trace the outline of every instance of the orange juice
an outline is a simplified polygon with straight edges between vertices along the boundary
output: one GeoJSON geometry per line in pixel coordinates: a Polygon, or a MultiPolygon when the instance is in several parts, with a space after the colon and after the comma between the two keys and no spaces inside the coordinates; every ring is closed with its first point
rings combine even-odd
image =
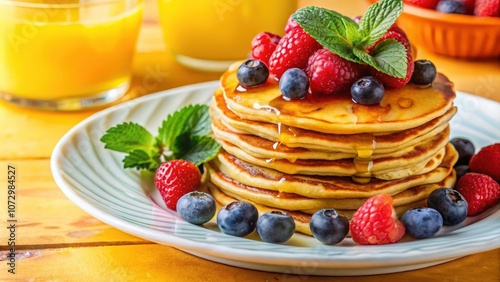
{"type": "MultiPolygon", "coordinates": [[[[0,0],[0,93],[35,100],[55,100],[98,95],[119,87],[127,87],[130,80],[132,59],[142,18],[142,1],[137,1],[131,6],[125,1],[111,1],[106,4],[67,4],[56,6],[48,5],[44,7],[25,5],[9,5],[0,0]]],[[[61,3],[61,0],[30,1],[47,4],[61,3]]]]}
{"type": "Polygon", "coordinates": [[[297,10],[297,1],[289,0],[199,0],[195,1],[177,0],[159,0],[160,19],[162,24],[164,37],[167,47],[173,54],[202,60],[221,61],[233,61],[246,58],[251,50],[251,40],[256,34],[265,31],[283,35],[286,23],[290,15],[297,10]]]}

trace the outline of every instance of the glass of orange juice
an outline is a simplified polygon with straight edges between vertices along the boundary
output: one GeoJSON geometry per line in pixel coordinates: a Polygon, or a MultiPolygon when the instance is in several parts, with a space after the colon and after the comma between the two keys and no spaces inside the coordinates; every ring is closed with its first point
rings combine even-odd
{"type": "Polygon", "coordinates": [[[232,63],[237,60],[245,59],[250,54],[252,38],[259,33],[265,31],[283,35],[285,26],[290,15],[296,11],[298,4],[296,0],[198,0],[194,1],[178,0],[158,0],[159,13],[164,37],[167,47],[175,57],[178,62],[185,66],[199,70],[214,71],[223,71],[232,63]]]}
{"type": "Polygon", "coordinates": [[[37,108],[60,110],[78,110],[107,104],[120,98],[128,89],[131,78],[132,60],[142,18],[143,0],[0,0],[0,98],[13,104],[37,108]]]}

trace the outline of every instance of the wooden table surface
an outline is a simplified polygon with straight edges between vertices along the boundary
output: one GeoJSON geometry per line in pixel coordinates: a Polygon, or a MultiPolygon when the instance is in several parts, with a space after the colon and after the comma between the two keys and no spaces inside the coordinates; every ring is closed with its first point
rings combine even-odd
{"type": "MultiPolygon", "coordinates": [[[[6,207],[7,189],[1,188],[4,198],[0,203],[1,240],[0,245],[0,281],[100,281],[105,279],[115,281],[141,281],[146,280],[179,281],[425,281],[500,281],[500,249],[472,255],[439,265],[409,272],[363,277],[320,277],[263,272],[238,268],[213,262],[190,255],[169,246],[159,245],[125,233],[103,223],[87,214],[67,199],[55,184],[49,166],[51,153],[57,141],[73,126],[98,110],[69,113],[60,113],[23,109],[0,103],[0,179],[6,180],[8,165],[15,166],[17,174],[17,199],[16,210],[17,226],[15,239],[17,256],[15,274],[9,273],[6,258],[9,251],[6,207]]],[[[219,74],[194,72],[180,66],[174,62],[162,40],[161,30],[158,24],[156,2],[148,0],[142,29],[135,58],[133,83],[124,100],[187,84],[218,79],[219,74]]],[[[500,101],[500,62],[476,62],[460,61],[433,55],[421,50],[418,57],[432,59],[439,70],[447,74],[456,85],[457,90],[500,101]]],[[[350,16],[361,14],[368,5],[363,1],[311,1],[300,1],[300,5],[312,4],[332,8],[350,16]]]]}

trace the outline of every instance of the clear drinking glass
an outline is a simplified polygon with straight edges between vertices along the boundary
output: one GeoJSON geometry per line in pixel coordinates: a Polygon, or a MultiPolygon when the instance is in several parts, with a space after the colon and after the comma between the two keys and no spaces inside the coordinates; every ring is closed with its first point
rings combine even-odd
{"type": "Polygon", "coordinates": [[[0,0],[0,98],[14,104],[30,107],[57,110],[77,110],[102,105],[117,100],[126,92],[130,84],[132,60],[142,19],[143,0],[0,0]]]}
{"type": "Polygon", "coordinates": [[[283,35],[287,20],[298,8],[297,0],[198,0],[194,1],[178,0],[158,0],[160,20],[163,28],[164,39],[168,48],[173,54],[178,62],[191,68],[208,71],[223,71],[232,63],[237,60],[246,59],[251,49],[251,39],[260,32],[268,31],[276,34],[283,35]]]}

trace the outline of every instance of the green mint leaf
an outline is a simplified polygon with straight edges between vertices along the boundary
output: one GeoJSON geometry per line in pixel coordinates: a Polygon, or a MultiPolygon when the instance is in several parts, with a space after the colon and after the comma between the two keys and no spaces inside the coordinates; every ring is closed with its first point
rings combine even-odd
{"type": "Polygon", "coordinates": [[[405,47],[399,42],[393,39],[386,39],[378,44],[372,52],[371,55],[367,54],[364,50],[354,49],[354,53],[367,64],[373,67],[378,70],[383,72],[389,75],[399,78],[405,78],[407,71],[407,52],[405,47]]]}
{"type": "Polygon", "coordinates": [[[366,47],[372,45],[378,41],[396,21],[404,9],[402,0],[382,0],[370,6],[367,11],[360,20],[359,25],[352,19],[330,10],[318,7],[310,6],[299,9],[292,17],[306,32],[323,46],[332,52],[347,60],[361,64],[365,63],[375,68],[380,71],[392,76],[402,78],[406,76],[407,62],[406,50],[401,44],[390,41],[379,44],[371,56],[365,52],[366,47]]]}
{"type": "MultiPolygon", "coordinates": [[[[191,135],[187,132],[183,133],[176,137],[172,143],[169,148],[170,150],[173,154],[175,156],[181,155],[188,151],[193,144],[192,145],[191,139],[191,135]]],[[[196,136],[198,135],[194,135],[192,136],[196,136]]]]}
{"type": "Polygon", "coordinates": [[[217,154],[221,147],[220,144],[215,141],[212,137],[206,135],[198,136],[191,136],[189,150],[184,152],[181,156],[178,157],[189,161],[193,163],[197,166],[201,164],[214,158],[217,154]]]}
{"type": "Polygon", "coordinates": [[[403,4],[402,0],[382,0],[371,5],[363,16],[360,20],[359,25],[361,30],[360,33],[362,33],[364,37],[363,41],[366,47],[373,44],[384,35],[391,26],[395,23],[397,19],[403,11],[403,4]]]}
{"type": "Polygon", "coordinates": [[[207,135],[211,133],[211,121],[207,105],[189,105],[170,115],[163,122],[159,129],[159,135],[155,138],[142,126],[132,122],[120,124],[111,128],[101,137],[101,141],[105,143],[105,148],[128,154],[123,158],[124,168],[135,168],[139,170],[154,172],[162,162],[168,161],[174,159],[184,159],[199,165],[215,157],[221,146],[211,137],[207,135]]]}
{"type": "Polygon", "coordinates": [[[352,41],[359,41],[362,35],[359,33],[357,24],[353,20],[334,11],[318,7],[310,6],[299,9],[292,17],[304,30],[307,33],[322,45],[327,48],[332,52],[347,60],[353,61],[359,63],[363,63],[353,52],[353,45],[352,41]]]}
{"type": "Polygon", "coordinates": [[[101,142],[105,143],[105,148],[108,149],[120,152],[128,153],[134,150],[142,150],[147,152],[155,150],[154,143],[154,139],[152,135],[142,126],[138,124],[130,122],[126,122],[113,127],[109,128],[104,135],[100,139],[101,142]]]}
{"type": "Polygon", "coordinates": [[[183,108],[168,116],[159,129],[159,135],[157,136],[158,142],[162,144],[165,147],[169,147],[179,135],[183,134],[196,135],[207,135],[211,130],[211,120],[208,111],[208,105],[191,105],[183,108]]]}
{"type": "Polygon", "coordinates": [[[372,55],[377,63],[376,68],[381,71],[392,76],[400,78],[404,78],[407,73],[407,66],[408,62],[407,51],[405,47],[399,42],[393,39],[387,39],[378,44],[374,50],[373,49],[372,55]]]}
{"type": "Polygon", "coordinates": [[[142,150],[133,150],[123,159],[124,167],[125,168],[130,168],[145,169],[153,171],[157,170],[156,169],[159,165],[159,161],[160,160],[156,159],[146,152],[142,150]]]}
{"type": "Polygon", "coordinates": [[[342,17],[343,24],[345,25],[346,31],[345,29],[346,37],[352,44],[356,46],[357,43],[362,41],[363,39],[363,34],[360,30],[359,25],[353,20],[349,18],[344,17],[343,19],[342,17]]]}

